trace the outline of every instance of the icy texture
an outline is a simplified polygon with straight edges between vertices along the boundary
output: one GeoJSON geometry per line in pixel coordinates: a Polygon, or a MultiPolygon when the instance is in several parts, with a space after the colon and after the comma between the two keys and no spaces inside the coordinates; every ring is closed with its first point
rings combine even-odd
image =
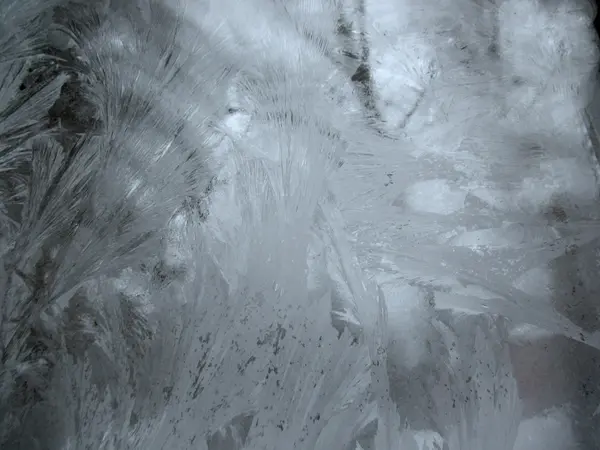
{"type": "Polygon", "coordinates": [[[590,300],[597,291],[598,169],[583,111],[589,101],[598,58],[589,12],[571,5],[537,1],[226,0],[34,1],[2,3],[5,22],[0,28],[0,352],[0,447],[9,449],[390,450],[518,450],[594,448],[597,373],[590,365],[574,368],[579,359],[591,362],[600,346],[597,306],[590,300]]]}
{"type": "Polygon", "coordinates": [[[578,339],[583,335],[589,342],[592,337],[540,304],[549,305],[545,291],[527,294],[517,288],[519,277],[529,270],[542,270],[563,254],[594,241],[597,235],[596,174],[581,115],[597,62],[597,50],[590,31],[590,18],[565,5],[556,8],[536,2],[503,1],[498,9],[491,3],[465,1],[460,13],[468,19],[449,29],[449,17],[460,9],[449,2],[431,8],[431,15],[424,12],[429,7],[421,2],[367,2],[367,15],[372,13],[371,54],[375,98],[383,104],[412,104],[402,120],[388,121],[382,111],[382,127],[392,127],[397,139],[395,148],[371,148],[349,153],[337,178],[337,194],[366,267],[396,272],[399,278],[445,292],[443,304],[485,312],[489,309],[578,339]],[[404,67],[392,68],[385,62],[387,57],[404,67]],[[494,58],[485,52],[493,37],[494,58]],[[392,79],[397,81],[394,92],[388,91],[392,79]],[[496,32],[490,22],[497,15],[496,32]],[[529,101],[524,92],[533,93],[529,101]]]}
{"type": "MultiPolygon", "coordinates": [[[[364,125],[355,108],[339,106],[338,86],[345,82],[319,46],[298,59],[286,49],[279,57],[269,52],[272,41],[250,36],[222,39],[216,19],[202,24],[191,8],[180,18],[181,6],[150,1],[136,7],[118,4],[69,5],[56,11],[53,40],[69,48],[65,71],[70,80],[50,75],[56,95],[62,83],[61,97],[45,103],[32,91],[30,99],[41,111],[58,110],[58,121],[48,123],[49,133],[7,144],[5,171],[24,179],[13,224],[4,233],[2,287],[2,444],[8,448],[119,448],[268,448],[349,449],[388,392],[384,364],[372,365],[383,356],[386,309],[376,287],[366,283],[341,246],[327,258],[341,268],[339,277],[314,290],[308,283],[308,251],[318,239],[339,240],[337,228],[325,227],[337,212],[327,199],[327,182],[348,142],[364,125]],[[352,293],[348,305],[358,326],[339,335],[331,323],[332,295],[343,287],[352,293]],[[239,125],[227,116],[228,102],[240,111],[239,125]],[[87,126],[62,122],[70,112],[87,126]],[[28,170],[12,164],[19,157],[28,170]],[[381,374],[377,387],[371,380],[381,374]]],[[[298,42],[308,48],[299,32],[282,19],[280,43],[298,42]]],[[[248,17],[238,8],[226,24],[243,32],[248,17]]],[[[24,120],[16,110],[2,124],[11,131],[24,120]]],[[[35,109],[24,119],[42,122],[35,109]]],[[[274,19],[284,9],[272,8],[274,19]]]]}
{"type": "MultiPolygon", "coordinates": [[[[548,394],[547,402],[582,401],[575,409],[585,423],[593,419],[587,403],[597,401],[589,389],[586,397],[571,394],[583,386],[597,386],[597,378],[582,378],[580,366],[560,367],[580,359],[553,345],[546,336],[560,333],[598,348],[597,261],[597,160],[591,148],[582,112],[591,98],[599,55],[589,13],[583,2],[500,1],[426,2],[365,1],[373,102],[376,106],[376,127],[395,140],[395,148],[363,148],[350,151],[336,176],[335,191],[362,265],[388,292],[389,309],[403,318],[390,322],[390,336],[396,336],[389,356],[407,379],[424,380],[423,373],[435,372],[448,348],[432,330],[443,309],[473,315],[498,313],[510,319],[510,346],[528,345],[529,358],[520,359],[516,376],[527,378],[530,371],[538,374],[520,392],[529,415],[540,390],[548,394]],[[532,353],[554,362],[534,371],[532,353]],[[553,392],[540,387],[554,380],[553,392]]],[[[468,436],[458,447],[512,448],[511,440],[477,444],[477,431],[467,431],[468,436]]],[[[432,426],[430,408],[409,418],[410,425],[440,432],[439,426],[432,426]]],[[[417,394],[410,384],[398,396],[411,405],[430,391],[429,385],[417,394]]],[[[578,431],[582,448],[596,448],[598,443],[593,431],[578,431]]],[[[456,434],[442,432],[448,445],[457,445],[456,434]]],[[[598,367],[594,359],[582,364],[598,367]]],[[[502,422],[514,434],[515,426],[502,422]]]]}
{"type": "Polygon", "coordinates": [[[543,415],[529,419],[523,421],[520,427],[514,450],[527,450],[535,448],[544,448],[548,450],[573,450],[579,448],[573,435],[572,427],[567,415],[564,411],[556,410],[546,411],[543,415]]]}

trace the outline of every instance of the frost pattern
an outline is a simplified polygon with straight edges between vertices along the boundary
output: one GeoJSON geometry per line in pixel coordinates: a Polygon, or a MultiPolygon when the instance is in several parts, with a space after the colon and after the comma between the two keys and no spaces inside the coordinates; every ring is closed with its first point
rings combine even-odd
{"type": "Polygon", "coordinates": [[[575,340],[592,352],[600,348],[595,306],[588,299],[597,279],[597,162],[590,148],[593,123],[583,121],[598,57],[587,10],[533,0],[388,1],[354,0],[133,0],[4,1],[0,30],[0,354],[0,447],[9,449],[390,450],[501,450],[538,448],[544,433],[553,433],[564,448],[577,448],[578,432],[563,403],[546,410],[532,406],[526,352],[549,339],[575,340]],[[579,307],[560,302],[571,282],[584,289],[579,307]]]}

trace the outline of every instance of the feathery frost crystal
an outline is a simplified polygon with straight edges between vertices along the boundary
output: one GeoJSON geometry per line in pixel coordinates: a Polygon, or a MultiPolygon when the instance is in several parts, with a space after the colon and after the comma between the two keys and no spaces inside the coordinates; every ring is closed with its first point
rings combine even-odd
{"type": "Polygon", "coordinates": [[[0,47],[0,448],[11,450],[294,450],[592,450],[599,447],[600,367],[591,362],[600,356],[598,261],[598,147],[595,96],[598,48],[592,24],[596,10],[584,0],[249,0],[1,0],[0,47]]]}

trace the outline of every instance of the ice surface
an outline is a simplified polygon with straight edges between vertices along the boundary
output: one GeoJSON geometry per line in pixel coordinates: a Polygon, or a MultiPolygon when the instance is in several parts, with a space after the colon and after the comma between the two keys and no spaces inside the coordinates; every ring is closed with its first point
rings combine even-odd
{"type": "MultiPolygon", "coordinates": [[[[367,14],[373,14],[370,33],[374,94],[381,113],[382,128],[398,139],[396,150],[366,149],[351,151],[336,178],[340,187],[337,193],[362,264],[376,277],[392,273],[396,283],[422,287],[437,307],[482,314],[492,312],[508,315],[514,323],[511,339],[520,342],[541,342],[546,335],[559,332],[590,343],[595,337],[579,327],[582,318],[571,313],[566,320],[553,311],[580,301],[591,303],[592,283],[578,280],[584,263],[577,263],[577,275],[557,281],[557,271],[576,273],[557,262],[580,247],[595,247],[597,180],[595,161],[586,148],[586,132],[581,120],[581,109],[588,100],[598,54],[586,11],[565,2],[557,6],[535,2],[503,1],[498,9],[490,3],[474,2],[463,5],[461,13],[474,19],[451,29],[444,20],[447,5],[443,2],[427,10],[428,2],[366,2],[367,14]],[[569,300],[560,283],[585,285],[588,300],[569,300]],[[487,45],[494,47],[486,57],[487,45]]],[[[418,321],[409,313],[407,321],[397,321],[400,330],[413,330],[418,321]]],[[[427,333],[422,333],[421,344],[410,348],[421,349],[428,342],[427,333]]],[[[413,296],[405,295],[407,312],[413,306],[413,296]]],[[[567,370],[566,384],[578,377],[567,370]]],[[[406,358],[402,362],[412,368],[414,358],[406,358]]],[[[597,306],[590,306],[590,314],[597,316],[597,306]]],[[[534,351],[545,351],[534,345],[534,351]]]]}
{"type": "Polygon", "coordinates": [[[431,180],[417,182],[408,188],[406,194],[406,201],[407,205],[417,212],[421,212],[444,215],[456,213],[462,209],[464,205],[467,193],[453,188],[447,180],[439,179],[431,180]]]}
{"type": "Polygon", "coordinates": [[[0,27],[0,258],[0,352],[0,446],[12,449],[127,449],[484,450],[598,449],[598,304],[598,165],[591,148],[594,124],[584,121],[599,57],[589,11],[572,3],[531,0],[309,0],[275,1],[160,0],[57,2],[8,2],[4,9],[11,20],[0,27]]]}
{"type": "Polygon", "coordinates": [[[520,426],[514,450],[526,450],[538,448],[544,448],[550,450],[575,450],[579,447],[573,434],[571,423],[565,411],[557,410],[544,412],[545,414],[524,420],[520,426]]]}

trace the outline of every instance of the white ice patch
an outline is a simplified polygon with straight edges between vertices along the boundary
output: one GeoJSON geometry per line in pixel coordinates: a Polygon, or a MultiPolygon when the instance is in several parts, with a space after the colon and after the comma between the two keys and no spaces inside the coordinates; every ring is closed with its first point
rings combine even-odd
{"type": "Polygon", "coordinates": [[[449,215],[460,211],[464,206],[467,192],[454,188],[447,180],[441,179],[433,179],[418,182],[409,187],[405,193],[406,203],[412,210],[423,212],[442,215],[449,215]]]}
{"type": "Polygon", "coordinates": [[[519,201],[522,206],[529,205],[536,207],[544,207],[551,204],[555,198],[564,196],[576,200],[591,201],[596,197],[597,185],[594,171],[589,162],[574,158],[563,158],[542,162],[539,168],[541,173],[525,178],[518,196],[519,201]]]}
{"type": "Polygon", "coordinates": [[[525,248],[534,245],[543,245],[547,242],[551,242],[560,236],[552,227],[541,227],[527,226],[517,223],[506,223],[499,227],[463,232],[449,242],[453,245],[475,249],[479,247],[484,247],[493,249],[512,248],[525,248]]]}
{"type": "Polygon", "coordinates": [[[430,325],[431,313],[426,296],[422,289],[404,284],[400,280],[395,283],[385,284],[381,287],[388,307],[389,334],[390,346],[388,350],[388,357],[408,369],[414,368],[428,356],[429,351],[427,343],[429,335],[432,329],[430,325]]]}
{"type": "Polygon", "coordinates": [[[444,445],[444,439],[439,433],[429,430],[420,430],[418,431],[407,431],[401,434],[401,442],[399,448],[403,450],[442,450],[444,445]]]}
{"type": "Polygon", "coordinates": [[[579,448],[575,440],[570,419],[564,411],[560,410],[553,410],[544,415],[535,417],[525,420],[520,424],[514,450],[575,450],[579,448]]]}
{"type": "Polygon", "coordinates": [[[522,345],[527,345],[537,341],[544,340],[556,335],[556,334],[535,326],[527,324],[522,324],[517,326],[516,326],[510,330],[509,340],[511,344],[522,345]]]}
{"type": "Polygon", "coordinates": [[[537,267],[529,270],[524,273],[515,281],[514,286],[519,289],[528,294],[538,296],[543,296],[550,298],[551,294],[552,278],[553,277],[550,271],[547,267],[537,267]]]}
{"type": "Polygon", "coordinates": [[[390,133],[403,127],[419,105],[428,86],[435,73],[435,52],[422,36],[415,34],[403,36],[398,39],[396,43],[386,48],[384,52],[380,52],[381,48],[374,46],[372,57],[372,73],[373,81],[378,93],[376,97],[378,110],[386,128],[390,133]]]}

